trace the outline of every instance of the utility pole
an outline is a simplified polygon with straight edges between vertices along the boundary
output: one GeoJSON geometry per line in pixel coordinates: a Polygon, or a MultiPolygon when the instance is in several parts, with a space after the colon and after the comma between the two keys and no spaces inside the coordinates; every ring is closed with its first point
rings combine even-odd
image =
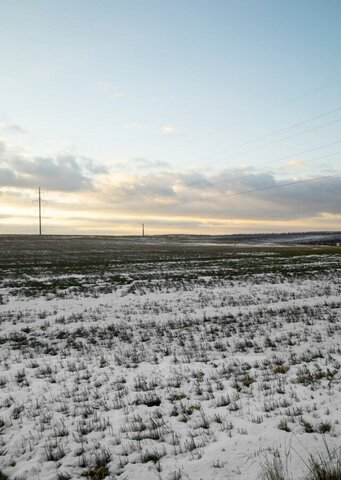
{"type": "Polygon", "coordinates": [[[43,202],[42,198],[42,194],[41,187],[38,187],[38,198],[37,200],[33,200],[33,204],[34,203],[38,202],[38,219],[39,231],[38,233],[40,237],[42,234],[42,202],[43,202]]]}
{"type": "Polygon", "coordinates": [[[41,220],[41,189],[39,186],[38,193],[38,197],[39,213],[39,235],[42,235],[41,220]]]}
{"type": "Polygon", "coordinates": [[[145,236],[144,225],[143,223],[142,225],[142,236],[144,237],[145,236]]]}

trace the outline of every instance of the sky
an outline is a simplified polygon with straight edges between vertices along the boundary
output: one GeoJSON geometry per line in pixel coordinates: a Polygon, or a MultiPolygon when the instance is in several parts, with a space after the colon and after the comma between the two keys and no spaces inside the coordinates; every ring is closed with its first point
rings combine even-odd
{"type": "Polygon", "coordinates": [[[183,233],[218,234],[320,230],[341,230],[341,2],[336,0],[140,0],[13,0],[0,2],[0,233],[38,233],[37,191],[40,186],[43,193],[43,234],[91,234],[122,235],[139,234],[143,222],[147,234],[183,233]]]}

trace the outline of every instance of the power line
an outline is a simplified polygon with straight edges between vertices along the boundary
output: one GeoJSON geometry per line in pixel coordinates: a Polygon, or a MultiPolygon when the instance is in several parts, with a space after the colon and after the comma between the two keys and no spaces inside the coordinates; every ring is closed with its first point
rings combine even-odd
{"type": "MultiPolygon", "coordinates": [[[[279,188],[283,186],[293,185],[296,184],[305,183],[319,179],[326,178],[332,178],[329,176],[319,176],[321,177],[316,177],[312,179],[308,179],[289,182],[283,184],[266,187],[262,187],[255,189],[239,192],[235,192],[229,193],[223,192],[209,197],[208,200],[210,200],[215,198],[235,196],[266,190],[270,189],[279,188]]],[[[231,181],[235,181],[241,178],[244,178],[250,175],[248,174],[237,177],[233,177],[226,181],[212,183],[210,186],[213,186],[226,183],[230,183],[231,181]]],[[[337,152],[332,154],[324,156],[317,157],[314,159],[321,158],[326,158],[340,154],[341,156],[341,152],[337,152]]],[[[341,143],[341,139],[340,141],[334,143],[341,143]]],[[[321,148],[320,146],[316,148],[321,148]]]]}
{"type": "MultiPolygon", "coordinates": [[[[272,141],[254,148],[246,150],[242,152],[238,152],[234,154],[224,158],[224,160],[237,157],[238,156],[265,148],[271,145],[277,144],[293,138],[295,138],[305,134],[333,124],[337,123],[341,121],[341,119],[338,119],[319,125],[303,131],[277,140],[272,141]]],[[[198,180],[196,181],[186,185],[190,186],[202,183],[204,181],[202,180],[198,180]]]]}
{"type": "Polygon", "coordinates": [[[320,177],[309,178],[311,179],[299,180],[270,186],[253,189],[245,191],[229,193],[224,193],[213,196],[215,197],[210,197],[210,199],[223,196],[226,197],[237,196],[258,192],[273,189],[285,187],[287,186],[301,184],[315,181],[324,179],[333,178],[330,176],[318,176],[320,177]]]}
{"type": "MultiPolygon", "coordinates": [[[[275,160],[268,162],[257,164],[256,167],[269,166],[282,161],[290,158],[295,157],[314,151],[329,147],[330,146],[336,145],[341,143],[341,140],[338,141],[321,145],[315,148],[309,149],[296,153],[281,157],[275,160]]],[[[250,174],[245,174],[236,176],[232,176],[232,179],[229,174],[219,175],[220,178],[229,177],[229,179],[224,181],[224,180],[217,182],[211,182],[208,184],[204,185],[204,187],[213,187],[213,186],[226,183],[230,181],[235,181],[246,177],[250,174]]],[[[312,159],[306,160],[308,162],[313,161],[318,159],[327,158],[334,156],[341,152],[337,152],[327,155],[323,155],[312,159]]],[[[186,184],[186,186],[190,186],[194,184],[191,183],[190,184],[186,184]]]]}
{"type": "MultiPolygon", "coordinates": [[[[311,90],[307,91],[302,94],[298,95],[287,100],[281,102],[261,111],[259,111],[249,116],[244,117],[231,123],[225,127],[219,128],[212,132],[200,135],[200,139],[205,138],[211,136],[216,133],[222,131],[227,130],[232,127],[239,124],[253,119],[275,110],[279,109],[284,106],[288,105],[308,96],[312,95],[327,88],[340,82],[341,82],[341,76],[337,76],[334,80],[325,83],[311,90]]],[[[192,140],[197,138],[197,136],[191,136],[192,140]]],[[[163,150],[168,153],[168,148],[167,150],[163,150]]],[[[207,158],[205,156],[199,158],[207,158]]]]}
{"type": "Polygon", "coordinates": [[[330,82],[324,84],[314,89],[297,96],[285,101],[279,103],[267,109],[255,113],[249,117],[245,117],[241,119],[231,123],[227,126],[220,129],[217,129],[214,133],[218,132],[223,131],[241,123],[246,121],[251,120],[257,117],[275,110],[292,103],[296,102],[296,101],[328,88],[330,86],[338,83],[341,81],[341,77],[337,77],[337,78],[330,82]]]}
{"type": "Polygon", "coordinates": [[[238,152],[228,157],[227,158],[231,158],[255,151],[269,146],[275,144],[280,143],[289,139],[291,139],[319,129],[337,123],[341,121],[341,118],[323,124],[315,127],[310,128],[301,132],[279,139],[273,141],[259,146],[251,149],[246,150],[242,152],[238,152]]]}
{"type": "Polygon", "coordinates": [[[296,127],[301,126],[315,120],[331,114],[341,110],[341,106],[337,108],[309,118],[300,122],[295,123],[281,129],[276,130],[268,133],[262,136],[257,137],[241,143],[222,150],[218,152],[200,157],[201,158],[209,158],[229,151],[255,142],[272,136],[289,130],[296,127]]]}

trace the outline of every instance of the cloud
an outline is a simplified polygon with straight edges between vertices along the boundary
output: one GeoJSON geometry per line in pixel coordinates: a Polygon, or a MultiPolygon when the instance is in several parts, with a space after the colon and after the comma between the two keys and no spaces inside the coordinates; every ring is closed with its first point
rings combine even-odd
{"type": "Polygon", "coordinates": [[[14,187],[35,188],[40,185],[44,188],[49,190],[68,191],[92,190],[95,176],[106,172],[105,168],[87,157],[79,157],[72,155],[64,155],[53,157],[26,156],[6,148],[3,142],[0,145],[0,162],[2,166],[0,170],[0,187],[14,187]]]}
{"type": "Polygon", "coordinates": [[[146,158],[140,157],[135,157],[130,160],[130,163],[138,168],[142,170],[149,169],[169,168],[170,166],[169,162],[158,160],[151,160],[146,158]]]}
{"type": "Polygon", "coordinates": [[[186,229],[199,231],[219,229],[228,232],[230,225],[235,231],[249,225],[251,230],[265,231],[271,229],[276,230],[276,226],[295,225],[299,227],[308,224],[317,230],[323,219],[328,219],[328,225],[332,225],[332,219],[341,217],[341,175],[335,171],[332,175],[314,179],[304,169],[296,168],[277,174],[249,169],[225,169],[218,172],[202,172],[196,169],[175,170],[167,162],[140,157],[113,163],[110,170],[93,159],[71,153],[53,156],[36,156],[25,153],[0,140],[0,190],[2,205],[7,205],[9,210],[13,211],[13,219],[31,203],[26,200],[32,194],[30,190],[41,186],[46,193],[53,222],[72,217],[84,219],[82,228],[86,227],[87,218],[98,225],[98,229],[109,227],[111,220],[120,216],[122,225],[130,225],[140,219],[148,219],[149,224],[166,231],[177,228],[182,231],[186,229]],[[280,187],[282,183],[305,179],[313,181],[280,187]]]}
{"type": "Polygon", "coordinates": [[[6,147],[5,142],[0,140],[0,156],[4,154],[6,150],[6,147]]]}
{"type": "Polygon", "coordinates": [[[288,167],[294,170],[303,170],[308,168],[309,167],[307,163],[304,162],[299,160],[294,160],[294,159],[287,162],[287,167],[288,167]]]}
{"type": "Polygon", "coordinates": [[[144,177],[134,176],[116,186],[109,188],[111,191],[111,197],[115,201],[127,203],[132,201],[134,205],[136,201],[140,202],[145,201],[154,204],[158,201],[168,198],[175,198],[175,192],[172,184],[170,184],[166,175],[149,175],[144,177]]]}
{"type": "Polygon", "coordinates": [[[16,178],[16,176],[12,170],[8,168],[0,168],[0,186],[10,186],[14,185],[16,178]]]}
{"type": "Polygon", "coordinates": [[[127,174],[130,172],[136,172],[140,174],[144,172],[149,172],[153,170],[170,169],[171,166],[168,162],[160,160],[153,160],[142,157],[135,157],[127,160],[116,161],[112,163],[112,171],[118,172],[121,174],[127,174]]]}
{"type": "Polygon", "coordinates": [[[20,126],[16,124],[11,124],[3,122],[0,122],[0,130],[6,131],[10,133],[23,134],[27,134],[28,132],[20,126]]]}
{"type": "Polygon", "coordinates": [[[133,175],[114,184],[108,181],[103,188],[103,195],[106,200],[106,208],[116,208],[131,214],[141,213],[151,215],[178,216],[185,216],[210,219],[237,219],[267,221],[285,221],[309,218],[325,214],[341,214],[341,175],[337,176],[312,179],[308,182],[283,187],[279,185],[296,180],[292,176],[280,181],[271,173],[252,173],[237,177],[236,172],[231,172],[229,179],[225,170],[224,175],[224,183],[219,176],[207,176],[194,172],[165,172],[151,173],[143,176],[133,175]]]}
{"type": "Polygon", "coordinates": [[[163,126],[161,129],[162,134],[168,136],[174,136],[179,135],[180,132],[174,127],[170,126],[163,126]]]}

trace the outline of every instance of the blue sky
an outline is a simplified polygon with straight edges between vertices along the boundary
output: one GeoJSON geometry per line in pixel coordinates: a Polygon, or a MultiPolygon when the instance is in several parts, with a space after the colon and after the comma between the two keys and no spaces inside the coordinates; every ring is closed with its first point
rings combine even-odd
{"type": "MultiPolygon", "coordinates": [[[[303,201],[299,219],[289,200],[294,194],[287,189],[287,198],[278,199],[278,190],[256,199],[258,210],[240,208],[241,198],[234,198],[234,212],[225,209],[224,193],[232,194],[234,185],[217,186],[221,174],[226,178],[242,168],[247,181],[239,185],[236,192],[250,187],[320,175],[339,176],[341,146],[335,145],[320,152],[328,157],[314,160],[317,154],[297,157],[298,152],[341,140],[340,127],[341,111],[334,112],[300,126],[238,148],[233,147],[341,107],[340,29],[341,3],[335,0],[265,1],[155,1],[19,1],[14,0],[2,4],[0,22],[0,140],[3,146],[0,161],[3,231],[34,231],[34,212],[29,213],[25,205],[40,182],[50,205],[46,221],[51,232],[71,232],[135,233],[137,220],[145,216],[152,226],[151,232],[228,233],[239,229],[253,231],[298,229],[303,226],[314,229],[333,228],[339,225],[339,198],[329,198],[326,204],[314,210],[303,205],[317,192],[326,199],[320,184],[311,185],[308,197],[303,201]],[[207,193],[193,190],[193,183],[199,179],[212,184],[207,193]],[[78,210],[83,198],[91,198],[91,208],[78,210]],[[287,161],[272,167],[271,161],[288,156],[287,161]],[[265,169],[256,166],[269,163],[265,169]]],[[[243,198],[243,203],[255,204],[255,198],[243,198]]]]}

